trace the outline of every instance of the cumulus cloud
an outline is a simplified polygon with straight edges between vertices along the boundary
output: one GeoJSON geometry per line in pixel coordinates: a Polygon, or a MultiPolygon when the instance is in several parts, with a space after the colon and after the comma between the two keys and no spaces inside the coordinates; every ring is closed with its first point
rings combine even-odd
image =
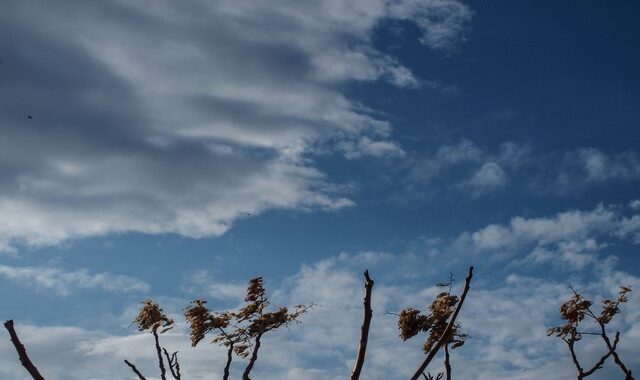
{"type": "Polygon", "coordinates": [[[477,191],[486,191],[504,186],[506,182],[506,175],[503,169],[497,164],[493,162],[489,162],[484,164],[468,181],[468,185],[477,191]]]}
{"type": "Polygon", "coordinates": [[[313,152],[339,152],[351,157],[367,155],[377,157],[403,155],[403,150],[391,137],[391,126],[342,92],[345,82],[382,80],[401,87],[418,87],[422,81],[396,59],[377,50],[371,41],[372,31],[387,19],[417,24],[426,46],[443,50],[461,41],[472,11],[455,0],[393,1],[384,0],[304,2],[284,0],[263,2],[141,1],[102,0],[89,3],[21,1],[3,3],[0,44],[3,48],[3,84],[0,88],[0,120],[3,127],[0,154],[0,250],[15,250],[16,243],[42,247],[78,237],[101,235],[115,232],[174,233],[197,238],[223,234],[239,217],[274,208],[334,210],[354,204],[343,196],[324,191],[332,182],[313,166],[313,152]]]}
{"type": "Polygon", "coordinates": [[[25,285],[33,288],[39,291],[52,291],[58,295],[65,296],[76,291],[94,289],[115,293],[141,293],[148,292],[150,288],[149,284],[138,279],[122,275],[115,275],[107,272],[97,273],[93,273],[88,270],[84,269],[69,271],[60,268],[46,267],[20,267],[0,265],[0,276],[15,282],[21,285],[25,285]]]}
{"type": "Polygon", "coordinates": [[[598,258],[598,254],[607,247],[609,239],[630,239],[634,244],[638,244],[640,231],[640,216],[626,213],[619,206],[600,204],[592,210],[571,210],[558,213],[554,216],[529,218],[517,216],[505,224],[491,224],[470,233],[462,233],[455,242],[460,247],[466,247],[478,252],[505,254],[512,257],[519,252],[530,252],[526,257],[516,258],[513,264],[531,263],[540,264],[544,263],[558,265],[575,270],[582,269],[589,264],[602,263],[602,258],[598,258]]]}

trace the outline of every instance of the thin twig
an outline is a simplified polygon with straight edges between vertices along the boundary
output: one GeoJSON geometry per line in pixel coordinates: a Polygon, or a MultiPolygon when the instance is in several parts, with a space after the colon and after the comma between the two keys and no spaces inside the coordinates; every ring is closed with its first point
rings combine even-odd
{"type": "Polygon", "coordinates": [[[450,363],[450,358],[448,346],[448,342],[447,344],[444,344],[444,349],[445,357],[444,364],[445,366],[446,380],[451,380],[451,375],[452,369],[450,363]]]}
{"type": "Polygon", "coordinates": [[[141,380],[147,380],[132,363],[125,359],[124,361],[139,378],[141,380]]]}
{"type": "Polygon", "coordinates": [[[4,323],[4,327],[6,328],[9,333],[12,342],[18,354],[20,361],[32,377],[35,380],[44,380],[44,378],[39,372],[35,365],[31,361],[27,354],[26,350],[24,346],[19,339],[16,332],[15,332],[13,320],[9,320],[4,323]]]}
{"type": "Polygon", "coordinates": [[[460,311],[470,287],[470,283],[473,276],[473,266],[469,268],[468,274],[465,280],[465,285],[458,304],[448,324],[437,342],[430,351],[424,360],[411,378],[411,380],[417,380],[436,355],[439,350],[448,338],[451,331],[455,324],[455,321],[459,312],[460,311]]]}
{"type": "Polygon", "coordinates": [[[180,380],[181,375],[180,374],[180,367],[178,361],[177,355],[177,351],[170,355],[166,349],[167,348],[162,348],[163,352],[164,353],[168,363],[170,371],[174,379],[179,380],[180,380]]]}
{"type": "Polygon", "coordinates": [[[363,302],[364,314],[361,330],[360,343],[355,363],[351,375],[351,380],[358,380],[360,376],[364,362],[368,340],[368,335],[372,317],[371,300],[371,295],[374,282],[370,277],[367,269],[364,273],[365,283],[365,293],[363,302]]]}

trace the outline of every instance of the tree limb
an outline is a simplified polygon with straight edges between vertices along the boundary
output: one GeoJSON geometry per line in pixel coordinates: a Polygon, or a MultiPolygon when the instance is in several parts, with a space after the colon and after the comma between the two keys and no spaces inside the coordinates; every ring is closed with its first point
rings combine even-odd
{"type": "Polygon", "coordinates": [[[583,373],[583,369],[578,360],[577,356],[575,352],[574,345],[576,340],[575,335],[575,331],[567,341],[567,339],[563,339],[566,343],[568,346],[570,353],[571,358],[577,371],[577,379],[580,380],[584,377],[583,373]]]}
{"type": "Polygon", "coordinates": [[[168,351],[164,348],[162,348],[163,351],[168,362],[170,371],[172,375],[175,380],[180,380],[181,378],[180,372],[180,368],[177,356],[177,351],[170,355],[169,355],[168,351]]]}
{"type": "Polygon", "coordinates": [[[439,350],[446,341],[451,331],[455,324],[455,321],[463,304],[470,287],[470,283],[473,276],[473,266],[469,268],[468,274],[465,280],[465,285],[458,304],[452,315],[450,320],[443,333],[437,342],[411,378],[411,380],[418,380],[420,376],[433,359],[439,350]]]}
{"type": "Polygon", "coordinates": [[[448,344],[444,344],[444,349],[445,357],[444,364],[445,366],[446,380],[451,380],[451,375],[452,369],[450,363],[450,358],[448,344]]]}
{"type": "Polygon", "coordinates": [[[147,380],[132,363],[125,359],[124,361],[139,378],[141,380],[147,380]]]}
{"type": "Polygon", "coordinates": [[[262,334],[258,334],[255,339],[255,343],[249,363],[245,369],[245,370],[242,376],[242,380],[250,380],[249,375],[257,359],[258,350],[259,350],[261,342],[260,341],[262,334]]]}
{"type": "Polygon", "coordinates": [[[35,380],[44,380],[44,378],[39,372],[35,365],[31,361],[27,354],[26,350],[24,346],[19,339],[16,332],[15,332],[13,320],[9,320],[4,323],[4,327],[6,328],[9,333],[12,342],[18,354],[20,361],[32,377],[35,380]]]}
{"type": "Polygon", "coordinates": [[[159,362],[159,366],[161,374],[161,378],[162,380],[166,380],[166,370],[164,366],[164,360],[163,362],[161,347],[159,343],[159,337],[157,332],[156,329],[153,329],[152,332],[154,336],[155,341],[155,345],[159,362]]]}
{"type": "Polygon", "coordinates": [[[363,302],[364,314],[361,330],[361,334],[359,347],[355,364],[351,374],[351,380],[357,380],[359,379],[365,358],[369,330],[372,317],[371,300],[371,295],[374,282],[369,276],[369,273],[367,269],[364,273],[365,283],[365,293],[363,302]]]}
{"type": "Polygon", "coordinates": [[[234,342],[230,339],[227,355],[227,360],[224,369],[223,380],[227,380],[229,379],[230,371],[230,366],[232,361],[232,357],[234,346],[234,342]]]}
{"type": "Polygon", "coordinates": [[[586,377],[590,375],[596,371],[596,370],[601,369],[604,363],[608,357],[612,355],[615,351],[619,340],[620,333],[618,331],[615,336],[613,344],[607,353],[600,358],[594,365],[590,370],[582,372],[582,377],[586,377]]]}
{"type": "MultiPolygon", "coordinates": [[[[634,380],[631,370],[627,369],[620,359],[615,350],[615,341],[613,346],[606,333],[605,327],[603,323],[599,322],[601,329],[601,335],[606,345],[609,349],[614,359],[614,362],[618,365],[625,375],[625,380],[634,380]]],[[[616,335],[616,341],[619,335],[619,331],[616,335]]]]}

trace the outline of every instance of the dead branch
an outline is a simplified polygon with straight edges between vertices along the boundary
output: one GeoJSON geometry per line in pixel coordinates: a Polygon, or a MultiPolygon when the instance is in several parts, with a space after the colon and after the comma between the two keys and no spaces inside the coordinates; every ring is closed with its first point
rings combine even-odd
{"type": "Polygon", "coordinates": [[[232,357],[234,346],[234,341],[230,340],[228,348],[227,356],[227,360],[224,369],[223,380],[227,380],[229,379],[230,371],[230,366],[232,361],[232,357]]]}
{"type": "Polygon", "coordinates": [[[371,300],[371,295],[374,282],[369,276],[368,270],[365,270],[364,274],[365,282],[365,293],[363,302],[364,314],[361,330],[361,334],[359,347],[355,364],[351,374],[351,380],[358,380],[364,363],[368,339],[369,330],[372,317],[371,300]]]}
{"type": "Polygon", "coordinates": [[[159,343],[159,337],[157,332],[156,329],[153,329],[152,332],[154,336],[156,350],[159,362],[159,367],[161,374],[161,378],[162,380],[166,380],[166,370],[164,365],[164,361],[162,357],[162,353],[160,344],[159,343]]]}
{"type": "Polygon", "coordinates": [[[141,380],[147,380],[134,365],[127,360],[125,359],[124,361],[138,377],[141,380]]]}
{"type": "Polygon", "coordinates": [[[44,378],[39,372],[35,365],[31,361],[27,354],[26,350],[24,346],[19,339],[16,332],[15,332],[13,320],[9,320],[4,323],[4,327],[6,328],[9,333],[12,342],[18,354],[20,361],[32,377],[35,380],[44,380],[44,378]]]}
{"type": "MultiPolygon", "coordinates": [[[[598,360],[590,370],[582,372],[580,377],[578,378],[583,378],[588,376],[595,372],[596,370],[601,369],[604,363],[608,357],[615,353],[616,348],[619,340],[620,333],[618,331],[615,336],[613,345],[609,348],[609,351],[598,360]]],[[[572,354],[572,357],[574,357],[574,354],[572,354]]]]}
{"type": "Polygon", "coordinates": [[[258,334],[255,338],[254,346],[251,357],[247,366],[244,371],[242,376],[242,380],[250,380],[250,379],[249,375],[257,359],[258,355],[258,351],[260,347],[261,343],[261,338],[262,334],[258,334]]]}
{"type": "Polygon", "coordinates": [[[172,375],[175,380],[181,380],[180,367],[177,356],[177,351],[170,355],[169,355],[168,351],[164,348],[162,348],[163,352],[164,353],[166,358],[169,365],[169,368],[172,375]]]}
{"type": "Polygon", "coordinates": [[[448,344],[444,344],[444,349],[445,357],[444,361],[446,377],[446,380],[451,380],[451,375],[452,369],[450,363],[450,358],[448,344]]]}
{"type": "Polygon", "coordinates": [[[617,354],[616,349],[617,342],[619,338],[619,332],[617,332],[614,341],[613,346],[611,343],[606,333],[605,324],[601,322],[598,322],[601,328],[601,336],[614,359],[614,361],[623,372],[625,375],[625,380],[634,380],[631,370],[627,369],[617,354]]]}
{"type": "Polygon", "coordinates": [[[446,342],[453,327],[454,327],[457,316],[463,304],[470,287],[470,283],[473,276],[473,265],[469,269],[465,282],[464,288],[457,306],[451,317],[450,321],[435,345],[433,347],[425,359],[416,371],[411,378],[411,380],[418,380],[420,376],[433,359],[441,347],[446,342]]]}

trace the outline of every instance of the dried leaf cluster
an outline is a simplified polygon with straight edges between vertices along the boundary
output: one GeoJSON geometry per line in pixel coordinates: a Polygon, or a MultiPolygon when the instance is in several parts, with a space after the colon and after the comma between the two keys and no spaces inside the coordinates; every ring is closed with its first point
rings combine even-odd
{"type": "Polygon", "coordinates": [[[133,322],[133,324],[137,326],[140,332],[148,330],[155,332],[161,327],[164,328],[158,333],[163,333],[172,328],[174,321],[166,316],[160,306],[152,300],[146,300],[143,304],[133,322]]]}
{"type": "MultiPolygon", "coordinates": [[[[398,325],[400,332],[400,337],[405,341],[413,337],[422,332],[428,333],[428,337],[424,344],[423,349],[425,352],[429,352],[444,333],[448,323],[449,319],[453,313],[459,300],[457,296],[445,292],[438,295],[429,307],[430,314],[424,316],[420,310],[409,308],[402,310],[399,316],[398,325]]],[[[460,332],[460,326],[456,323],[448,334],[447,344],[452,344],[452,348],[463,346],[466,335],[460,332]]]]}

